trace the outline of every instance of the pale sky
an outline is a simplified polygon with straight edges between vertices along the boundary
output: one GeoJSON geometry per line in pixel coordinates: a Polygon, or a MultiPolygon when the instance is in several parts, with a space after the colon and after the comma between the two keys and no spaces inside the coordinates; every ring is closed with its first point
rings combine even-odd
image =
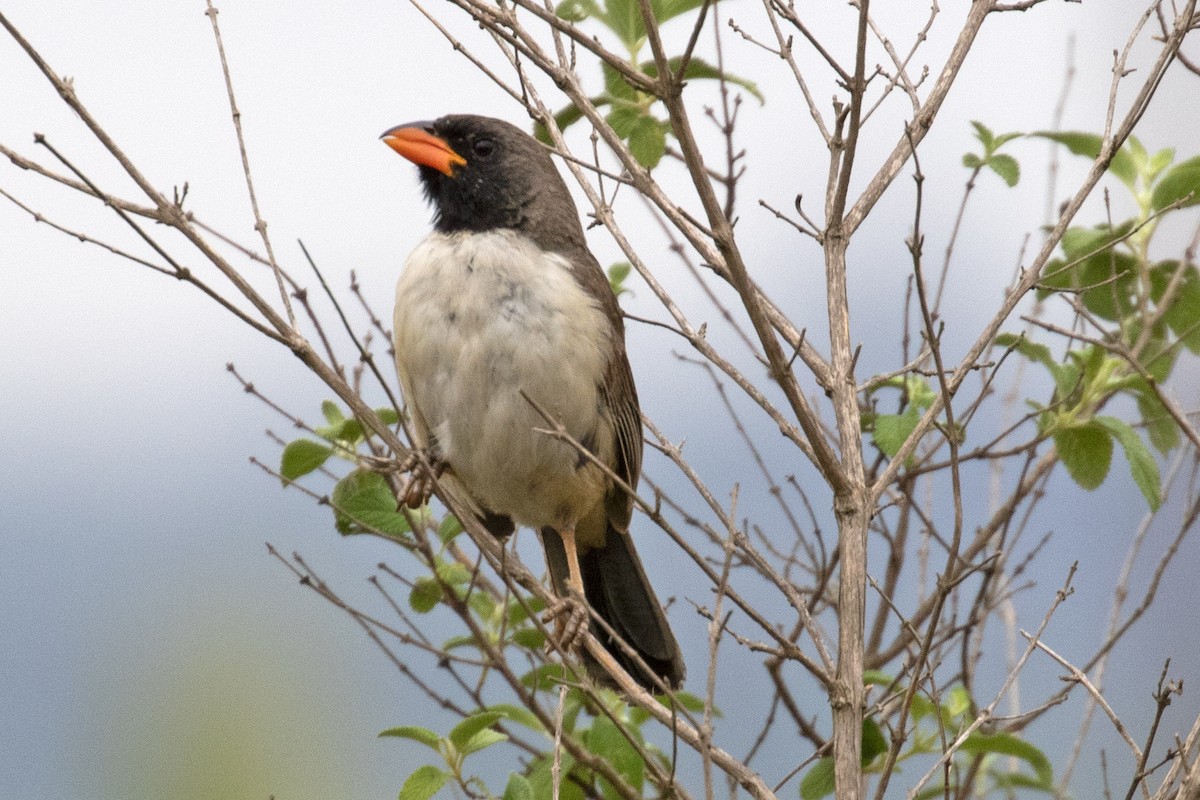
{"type": "MultiPolygon", "coordinates": [[[[420,699],[350,621],[300,587],[264,548],[297,551],[356,602],[379,603],[365,580],[379,560],[401,558],[386,543],[337,537],[324,509],[249,465],[248,456],[274,463],[279,453],[263,429],[290,438],[288,424],[245,394],[224,369],[228,361],[265,393],[312,423],[327,392],[287,353],[254,335],[194,290],[49,229],[0,197],[0,415],[8,430],[0,472],[0,796],[18,798],[195,796],[280,798],[391,797],[425,753],[375,734],[404,720],[420,699]]],[[[398,266],[430,224],[413,169],[377,141],[381,131],[402,122],[467,111],[528,123],[521,109],[477,72],[407,3],[308,4],[227,2],[218,6],[261,207],[280,261],[316,291],[295,241],[301,239],[339,291],[354,269],[377,313],[387,317],[398,266]]],[[[2,8],[161,191],[188,182],[190,207],[212,226],[258,250],[210,24],[196,0],[48,3],[17,0],[2,8]]],[[[940,254],[965,181],[960,154],[973,147],[968,120],[980,120],[996,131],[1049,128],[1073,35],[1077,75],[1063,127],[1097,132],[1103,122],[1113,48],[1120,48],[1139,10],[1125,0],[1051,4],[990,22],[922,153],[929,252],[940,254]]],[[[728,68],[758,81],[768,104],[746,100],[741,131],[750,154],[738,231],[755,244],[755,275],[821,342],[824,311],[819,254],[757,207],[758,198],[787,209],[798,192],[817,210],[828,162],[779,63],[731,34],[726,40],[728,68]]],[[[1016,266],[1024,237],[1044,222],[1046,145],[1027,140],[1012,147],[1026,171],[1016,191],[985,175],[974,195],[948,291],[947,323],[970,341],[1016,266]]],[[[0,142],[61,172],[32,138],[37,131],[115,195],[141,199],[11,39],[0,35],[0,142]]],[[[699,371],[683,372],[671,354],[682,345],[656,331],[630,325],[630,351],[644,409],[688,443],[695,461],[726,494],[737,478],[725,433],[710,421],[717,403],[699,371]]],[[[899,352],[892,308],[908,270],[902,238],[911,220],[909,170],[886,196],[850,256],[864,371],[894,368],[899,352]]],[[[1073,559],[1100,585],[1124,548],[1094,541],[1107,528],[1123,542],[1145,507],[1119,462],[1101,504],[1064,479],[1053,483],[1077,512],[1042,523],[1057,533],[1028,609],[1042,609],[1073,559]]],[[[1193,590],[1178,568],[1131,646],[1111,667],[1131,718],[1143,712],[1164,656],[1190,685],[1200,680],[1193,625],[1170,610],[1193,590]]],[[[136,249],[140,245],[100,206],[2,162],[0,187],[60,224],[136,249]]],[[[1169,76],[1139,135],[1149,148],[1177,147],[1181,159],[1195,154],[1200,77],[1169,76]]],[[[709,594],[652,542],[641,546],[661,594],[681,597],[672,617],[699,679],[704,626],[685,600],[707,603],[709,594]]],[[[699,321],[713,314],[627,196],[627,229],[699,321]]],[[[885,110],[863,146],[859,186],[898,136],[905,105],[885,110]]],[[[943,54],[966,2],[950,0],[918,65],[943,54]]],[[[879,21],[902,38],[925,23],[927,4],[901,3],[879,21]]],[[[450,9],[430,3],[443,20],[498,65],[481,34],[450,9]]],[[[1104,584],[1065,613],[1093,623],[1108,612],[1104,584]]],[[[842,4],[821,3],[817,29],[844,37],[842,4]]],[[[650,292],[635,281],[627,311],[662,319],[650,292]]],[[[769,426],[755,431],[785,470],[795,470],[769,426]]],[[[603,264],[620,258],[603,230],[589,239],[603,264]]],[[[1060,188],[1083,173],[1083,161],[1064,160],[1060,188]]],[[[752,19],[753,4],[726,0],[724,14],[752,19]]],[[[1148,66],[1145,46],[1136,49],[1134,81],[1148,66]]],[[[1189,541],[1179,567],[1197,564],[1197,546],[1189,541]]],[[[833,86],[817,86],[825,114],[833,86]]],[[[570,142],[586,152],[586,133],[579,128],[570,142]]],[[[1103,219],[1098,199],[1081,219],[1103,219]]]]}

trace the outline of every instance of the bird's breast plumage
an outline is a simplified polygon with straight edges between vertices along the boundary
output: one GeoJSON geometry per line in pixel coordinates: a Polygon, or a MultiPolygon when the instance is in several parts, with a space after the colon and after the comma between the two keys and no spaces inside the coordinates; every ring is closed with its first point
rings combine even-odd
{"type": "Polygon", "coordinates": [[[595,300],[578,283],[566,258],[546,251],[516,231],[432,233],[409,257],[397,286],[394,327],[397,366],[416,432],[426,445],[433,441],[449,470],[451,490],[477,509],[508,515],[527,526],[558,525],[576,521],[603,499],[608,480],[569,444],[537,430],[552,427],[521,393],[532,399],[605,462],[611,464],[614,441],[612,423],[604,409],[596,376],[603,376],[613,352],[612,327],[595,300]]]}

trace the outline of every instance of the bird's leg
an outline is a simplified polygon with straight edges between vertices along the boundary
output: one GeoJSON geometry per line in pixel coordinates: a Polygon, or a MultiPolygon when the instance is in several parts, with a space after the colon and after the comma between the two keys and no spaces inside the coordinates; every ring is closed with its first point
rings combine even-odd
{"type": "Polygon", "coordinates": [[[544,620],[548,621],[552,619],[555,623],[555,638],[559,647],[565,651],[569,651],[577,644],[580,637],[587,629],[588,612],[576,546],[574,524],[572,523],[557,531],[562,539],[567,558],[568,568],[567,593],[547,609],[544,620]]]}

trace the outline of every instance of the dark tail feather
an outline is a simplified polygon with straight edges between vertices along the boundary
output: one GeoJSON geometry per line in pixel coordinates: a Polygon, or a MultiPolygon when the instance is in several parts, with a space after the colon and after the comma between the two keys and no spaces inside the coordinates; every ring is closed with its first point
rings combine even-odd
{"type": "MultiPolygon", "coordinates": [[[[630,536],[609,527],[605,545],[580,554],[580,566],[587,601],[601,618],[632,648],[659,679],[673,689],[681,687],[685,674],[685,665],[678,645],[646,576],[630,536]]],[[[552,528],[542,528],[541,535],[554,588],[561,594],[565,590],[568,574],[567,558],[561,537],[552,528]]],[[[593,631],[621,666],[641,685],[651,692],[661,691],[643,668],[636,664],[606,632],[593,625],[593,631]]],[[[602,680],[608,678],[603,669],[585,658],[589,671],[602,680]]]]}

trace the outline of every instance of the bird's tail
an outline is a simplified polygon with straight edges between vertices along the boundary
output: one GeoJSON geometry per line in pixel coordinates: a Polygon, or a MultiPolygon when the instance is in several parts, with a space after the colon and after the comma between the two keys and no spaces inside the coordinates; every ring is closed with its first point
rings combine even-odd
{"type": "MultiPolygon", "coordinates": [[[[685,676],[685,666],[680,649],[646,575],[629,534],[615,530],[609,526],[604,546],[580,553],[579,558],[586,599],[595,612],[632,648],[655,676],[672,689],[680,688],[685,676]]],[[[552,528],[544,528],[541,532],[551,578],[557,593],[565,593],[568,577],[568,563],[562,539],[552,528]]],[[[644,667],[636,663],[608,633],[593,625],[592,630],[621,666],[641,685],[651,692],[661,691],[644,667]]],[[[611,680],[600,666],[585,657],[585,663],[594,676],[611,684],[611,680]]]]}

